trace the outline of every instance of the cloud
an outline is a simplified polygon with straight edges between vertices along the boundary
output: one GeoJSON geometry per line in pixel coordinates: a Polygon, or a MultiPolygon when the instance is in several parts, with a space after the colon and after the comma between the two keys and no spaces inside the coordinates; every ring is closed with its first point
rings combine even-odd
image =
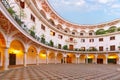
{"type": "Polygon", "coordinates": [[[60,4],[61,3],[64,4],[70,6],[68,5],[77,6],[81,6],[85,4],[85,0],[61,0],[60,4]]]}
{"type": "Polygon", "coordinates": [[[120,4],[114,4],[110,7],[113,8],[120,8],[120,4]]]}
{"type": "Polygon", "coordinates": [[[99,3],[105,4],[110,3],[116,1],[114,0],[98,0],[99,3]]]}

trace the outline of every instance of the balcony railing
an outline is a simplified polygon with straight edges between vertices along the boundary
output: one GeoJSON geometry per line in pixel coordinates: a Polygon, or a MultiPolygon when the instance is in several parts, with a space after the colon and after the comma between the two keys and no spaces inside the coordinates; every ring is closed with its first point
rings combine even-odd
{"type": "Polygon", "coordinates": [[[65,41],[69,43],[77,43],[77,41],[75,40],[66,39],[65,41]]]}

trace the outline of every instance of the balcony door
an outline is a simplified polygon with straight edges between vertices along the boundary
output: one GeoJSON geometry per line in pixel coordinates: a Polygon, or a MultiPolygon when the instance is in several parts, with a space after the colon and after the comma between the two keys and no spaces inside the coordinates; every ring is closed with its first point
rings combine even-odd
{"type": "Polygon", "coordinates": [[[73,45],[69,45],[69,50],[73,50],[74,48],[74,46],[73,45]]]}

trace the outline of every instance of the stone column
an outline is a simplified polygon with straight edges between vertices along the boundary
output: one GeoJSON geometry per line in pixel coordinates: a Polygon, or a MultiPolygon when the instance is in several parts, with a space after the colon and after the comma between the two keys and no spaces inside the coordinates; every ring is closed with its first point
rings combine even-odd
{"type": "Polygon", "coordinates": [[[97,56],[99,55],[95,54],[95,59],[94,63],[97,64],[97,56]]]}
{"type": "Polygon", "coordinates": [[[4,58],[4,68],[3,66],[4,70],[8,70],[9,62],[9,56],[8,51],[9,47],[5,47],[5,51],[4,58]]]}
{"type": "Polygon", "coordinates": [[[36,56],[36,65],[39,65],[39,53],[37,53],[36,56]]]}
{"type": "Polygon", "coordinates": [[[26,61],[27,57],[27,52],[25,50],[24,55],[24,60],[23,64],[24,62],[24,67],[27,67],[27,62],[26,64],[27,60],[26,61]]]}
{"type": "Polygon", "coordinates": [[[37,48],[36,60],[36,65],[39,65],[39,54],[41,50],[40,48],[37,48]]]}
{"type": "Polygon", "coordinates": [[[63,63],[67,64],[67,60],[66,57],[67,59],[67,54],[65,52],[63,55],[63,63]]]}
{"type": "Polygon", "coordinates": [[[54,63],[57,64],[57,51],[55,54],[55,58],[54,63]]]}
{"type": "Polygon", "coordinates": [[[88,54],[86,54],[86,64],[88,64],[88,54]]]}
{"type": "Polygon", "coordinates": [[[106,60],[105,64],[108,64],[108,54],[104,55],[106,56],[106,60]]]}
{"type": "Polygon", "coordinates": [[[79,64],[79,60],[80,54],[76,54],[75,57],[76,55],[76,64],[79,64]]]}
{"type": "Polygon", "coordinates": [[[49,57],[49,51],[47,51],[46,56],[46,64],[50,63],[49,62],[48,55],[49,57]]]}
{"type": "Polygon", "coordinates": [[[120,64],[120,52],[118,55],[118,59],[117,64],[120,64]]]}

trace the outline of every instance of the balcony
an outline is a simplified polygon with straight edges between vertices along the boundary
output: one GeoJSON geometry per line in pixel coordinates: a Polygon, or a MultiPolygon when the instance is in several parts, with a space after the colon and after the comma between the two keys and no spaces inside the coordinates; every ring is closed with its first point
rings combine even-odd
{"type": "Polygon", "coordinates": [[[70,43],[74,43],[74,44],[78,42],[74,39],[75,40],[66,39],[65,42],[70,43]]]}

